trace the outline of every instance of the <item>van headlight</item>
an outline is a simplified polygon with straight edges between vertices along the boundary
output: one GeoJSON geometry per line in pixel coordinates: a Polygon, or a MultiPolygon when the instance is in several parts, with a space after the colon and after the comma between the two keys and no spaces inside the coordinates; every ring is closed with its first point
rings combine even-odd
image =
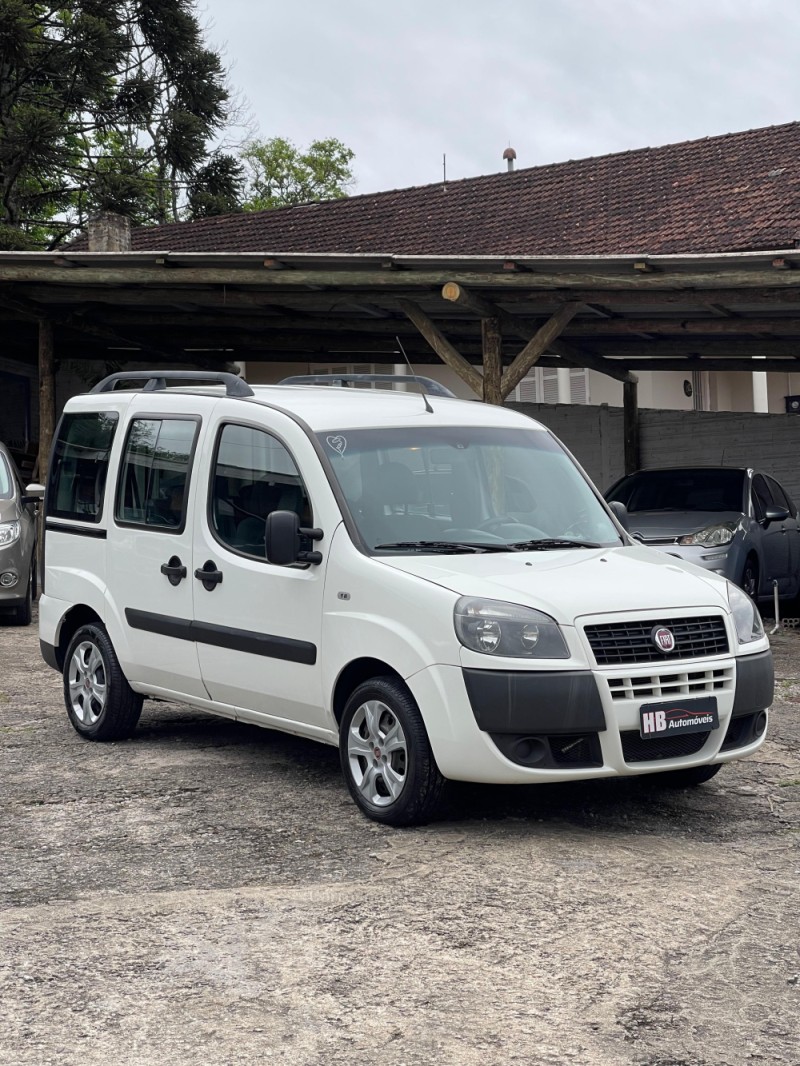
{"type": "Polygon", "coordinates": [[[764,637],[764,629],[759,611],[752,599],[739,587],[728,580],[727,584],[728,598],[739,641],[742,644],[753,642],[764,637]]]}
{"type": "Polygon", "coordinates": [[[0,548],[11,544],[19,538],[21,526],[19,520],[0,523],[0,548]]]}
{"type": "Polygon", "coordinates": [[[553,618],[537,610],[501,601],[463,597],[454,606],[454,625],[458,639],[464,646],[479,653],[510,657],[555,659],[569,657],[569,652],[558,625],[553,618]]]}
{"type": "Polygon", "coordinates": [[[729,544],[733,538],[737,527],[735,522],[714,524],[692,534],[684,536],[678,538],[678,545],[701,545],[707,547],[715,547],[729,544]]]}

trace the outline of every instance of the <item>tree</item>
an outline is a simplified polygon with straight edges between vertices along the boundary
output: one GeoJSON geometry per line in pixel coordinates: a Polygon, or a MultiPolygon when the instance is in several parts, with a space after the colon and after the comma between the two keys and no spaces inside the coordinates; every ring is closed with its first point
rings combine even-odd
{"type": "Polygon", "coordinates": [[[276,137],[265,141],[253,140],[247,143],[240,155],[245,171],[245,189],[243,207],[248,212],[319,201],[344,198],[354,182],[354,176],[350,165],[355,153],[335,138],[313,141],[304,153],[287,139],[276,137]]]}
{"type": "Polygon", "coordinates": [[[162,222],[180,218],[188,187],[197,188],[205,171],[212,201],[221,191],[212,184],[220,176],[230,179],[238,170],[235,160],[220,153],[215,157],[209,146],[230,119],[232,107],[220,55],[205,47],[193,0],[63,0],[43,2],[0,0],[0,247],[37,245],[48,236],[51,244],[83,222],[87,213],[99,209],[121,211],[139,221],[162,222]]]}

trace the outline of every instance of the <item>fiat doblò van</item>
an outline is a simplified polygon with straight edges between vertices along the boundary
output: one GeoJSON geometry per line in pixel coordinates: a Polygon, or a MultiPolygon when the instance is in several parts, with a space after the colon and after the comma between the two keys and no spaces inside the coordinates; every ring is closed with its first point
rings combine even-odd
{"type": "Polygon", "coordinates": [[[756,607],[745,593],[725,579],[632,541],[574,460],[547,429],[517,412],[440,395],[298,384],[251,387],[232,375],[211,375],[222,384],[198,387],[193,373],[153,374],[115,375],[68,403],[56,433],[45,500],[45,578],[40,610],[41,649],[46,661],[63,673],[66,710],[75,729],[89,740],[115,740],[132,734],[145,697],[179,700],[216,714],[338,745],[345,779],[356,804],[371,818],[399,826],[430,818],[446,779],[492,783],[536,783],[660,773],[690,784],[709,780],[725,762],[753,753],[764,741],[773,689],[771,652],[756,607]]]}

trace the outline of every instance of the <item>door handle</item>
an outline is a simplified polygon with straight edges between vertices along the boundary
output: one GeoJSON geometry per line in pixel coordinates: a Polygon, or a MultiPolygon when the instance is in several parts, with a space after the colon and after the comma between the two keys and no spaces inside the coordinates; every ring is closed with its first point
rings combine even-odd
{"type": "Polygon", "coordinates": [[[187,569],[178,556],[172,556],[167,563],[162,564],[159,571],[166,576],[172,586],[177,586],[187,575],[187,569]]]}
{"type": "Polygon", "coordinates": [[[202,582],[204,588],[208,591],[212,591],[223,579],[223,575],[221,571],[217,569],[216,564],[211,560],[207,560],[202,568],[194,570],[194,576],[202,582]]]}

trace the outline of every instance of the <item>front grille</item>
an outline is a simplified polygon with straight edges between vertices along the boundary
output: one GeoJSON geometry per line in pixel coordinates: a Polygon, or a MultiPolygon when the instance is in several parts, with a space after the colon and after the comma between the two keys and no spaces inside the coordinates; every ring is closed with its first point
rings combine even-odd
{"type": "Polygon", "coordinates": [[[704,745],[709,735],[709,731],[700,732],[678,736],[661,738],[643,739],[637,731],[621,731],[621,739],[624,759],[626,763],[637,763],[676,758],[697,753],[704,745]]]}
{"type": "Polygon", "coordinates": [[[693,618],[659,619],[590,625],[584,628],[598,666],[628,663],[667,662],[725,654],[730,650],[723,617],[718,615],[693,618]],[[666,653],[656,646],[652,638],[653,629],[661,627],[669,629],[675,638],[675,647],[672,652],[666,653]]]}
{"type": "Polygon", "coordinates": [[[699,694],[734,690],[734,667],[728,666],[705,669],[664,672],[656,672],[643,676],[625,676],[607,677],[607,682],[612,700],[627,700],[666,696],[699,694]]]}

